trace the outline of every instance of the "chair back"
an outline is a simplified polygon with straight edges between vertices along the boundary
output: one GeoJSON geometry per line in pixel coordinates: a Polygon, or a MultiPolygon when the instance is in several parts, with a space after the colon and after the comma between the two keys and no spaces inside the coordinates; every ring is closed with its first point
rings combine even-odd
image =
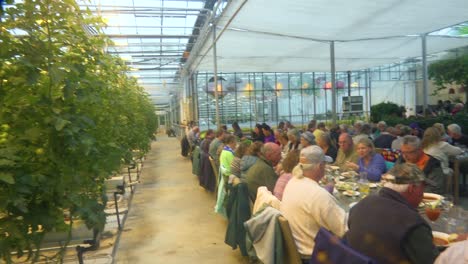
{"type": "Polygon", "coordinates": [[[309,264],[337,263],[344,264],[375,264],[376,262],[370,258],[356,251],[344,243],[341,239],[322,227],[317,234],[315,240],[315,246],[309,264]]]}
{"type": "Polygon", "coordinates": [[[218,185],[219,181],[219,171],[213,158],[209,155],[209,160],[215,176],[215,192],[213,193],[217,194],[218,185]]]}
{"type": "Polygon", "coordinates": [[[375,152],[381,154],[383,157],[384,158],[387,170],[387,171],[391,169],[395,164],[395,163],[399,158],[401,154],[401,151],[396,149],[384,148],[377,148],[376,147],[375,152]]]}
{"type": "Polygon", "coordinates": [[[286,218],[282,216],[278,216],[278,221],[280,225],[281,230],[283,239],[284,251],[284,263],[293,264],[301,264],[302,262],[300,255],[298,251],[288,222],[286,218]]]}
{"type": "Polygon", "coordinates": [[[401,151],[396,149],[384,148],[375,148],[375,152],[381,154],[383,157],[385,161],[392,162],[396,162],[400,156],[401,155],[401,151]]]}

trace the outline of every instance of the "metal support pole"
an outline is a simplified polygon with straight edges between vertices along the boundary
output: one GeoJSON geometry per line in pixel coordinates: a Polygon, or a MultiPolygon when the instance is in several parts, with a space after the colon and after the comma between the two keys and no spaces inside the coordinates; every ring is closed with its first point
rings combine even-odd
{"type": "Polygon", "coordinates": [[[331,74],[332,94],[332,124],[336,124],[336,82],[335,77],[336,72],[335,65],[335,58],[334,41],[331,41],[330,44],[330,54],[331,74]]]}
{"type": "Polygon", "coordinates": [[[311,119],[316,119],[316,113],[317,109],[316,104],[316,87],[315,72],[312,73],[313,78],[312,76],[313,82],[313,118],[311,119]]]}
{"type": "Polygon", "coordinates": [[[425,117],[428,106],[428,76],[427,59],[426,54],[427,56],[427,47],[426,38],[427,34],[423,34],[422,36],[421,34],[422,46],[422,69],[423,89],[423,114],[425,117]]]}
{"type": "Polygon", "coordinates": [[[216,35],[216,25],[214,21],[212,25],[213,29],[213,47],[214,77],[214,87],[215,99],[216,115],[215,119],[216,121],[217,129],[220,129],[221,127],[219,113],[219,98],[217,86],[218,86],[218,78],[217,73],[218,75],[217,62],[217,54],[216,35]]]}
{"type": "MultiPolygon", "coordinates": [[[[351,106],[351,71],[347,71],[348,88],[348,118],[350,118],[351,114],[351,109],[352,111],[351,106]]],[[[344,114],[343,108],[342,110],[343,114],[344,114]]]]}
{"type": "Polygon", "coordinates": [[[368,93],[366,93],[366,95],[368,98],[367,112],[366,117],[366,121],[369,121],[370,119],[370,114],[372,103],[372,90],[371,78],[369,70],[366,70],[366,78],[368,93]]]}

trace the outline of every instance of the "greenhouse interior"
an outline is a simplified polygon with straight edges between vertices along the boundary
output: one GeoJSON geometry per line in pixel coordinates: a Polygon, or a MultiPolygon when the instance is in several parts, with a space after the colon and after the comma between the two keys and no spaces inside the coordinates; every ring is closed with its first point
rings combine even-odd
{"type": "Polygon", "coordinates": [[[460,0],[371,1],[317,0],[61,0],[0,0],[0,263],[263,263],[267,264],[370,263],[468,263],[468,47],[468,2],[460,0]]]}

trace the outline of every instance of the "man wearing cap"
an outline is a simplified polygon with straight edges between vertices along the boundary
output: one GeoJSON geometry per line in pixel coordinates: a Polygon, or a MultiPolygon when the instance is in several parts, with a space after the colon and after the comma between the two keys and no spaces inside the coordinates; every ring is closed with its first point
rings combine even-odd
{"type": "Polygon", "coordinates": [[[349,231],[345,235],[346,242],[354,249],[372,258],[378,263],[433,263],[439,252],[432,243],[432,229],[421,216],[416,209],[422,200],[425,182],[425,178],[421,170],[415,164],[396,164],[382,179],[384,186],[377,195],[372,195],[363,199],[350,210],[348,224],[349,231]]]}
{"type": "Polygon", "coordinates": [[[422,148],[420,139],[418,137],[410,135],[406,135],[403,139],[401,147],[401,154],[402,154],[396,163],[408,163],[415,164],[419,169],[423,171],[426,179],[427,179],[425,191],[435,193],[441,194],[445,193],[445,186],[446,180],[439,160],[429,155],[424,153],[422,148]]]}
{"type": "Polygon", "coordinates": [[[298,250],[304,259],[310,258],[315,244],[314,239],[320,227],[324,227],[339,236],[343,236],[346,230],[346,213],[337,203],[334,197],[317,183],[323,178],[325,170],[325,162],[330,162],[333,160],[328,156],[326,156],[321,148],[317,146],[310,146],[301,150],[299,164],[293,169],[293,176],[288,183],[284,191],[280,210],[289,223],[298,250]]]}
{"type": "Polygon", "coordinates": [[[338,139],[339,150],[334,165],[339,166],[341,171],[346,171],[353,170],[353,168],[348,167],[347,162],[358,163],[358,161],[359,157],[354,147],[354,144],[351,136],[347,133],[341,133],[338,139]]]}
{"type": "Polygon", "coordinates": [[[301,134],[300,143],[301,141],[301,147],[304,148],[305,148],[312,145],[316,145],[315,137],[314,134],[308,131],[305,131],[305,132],[301,134]]]}

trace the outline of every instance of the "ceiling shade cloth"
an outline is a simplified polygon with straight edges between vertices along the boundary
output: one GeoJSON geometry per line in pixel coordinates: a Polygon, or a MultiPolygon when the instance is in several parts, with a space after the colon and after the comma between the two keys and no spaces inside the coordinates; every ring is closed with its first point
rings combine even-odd
{"type": "MultiPolygon", "coordinates": [[[[404,1],[388,0],[377,1],[311,0],[282,1],[278,0],[232,0],[219,19],[217,26],[218,39],[217,44],[217,54],[218,72],[289,72],[330,71],[330,41],[335,41],[336,71],[359,70],[421,56],[421,39],[418,35],[431,32],[463,22],[468,20],[468,6],[465,0],[453,0],[444,2],[433,0],[404,1]]],[[[468,45],[468,38],[436,36],[429,35],[427,39],[427,53],[430,54],[468,45]]],[[[212,37],[209,37],[192,59],[191,69],[201,71],[213,71],[212,37]]]]}

